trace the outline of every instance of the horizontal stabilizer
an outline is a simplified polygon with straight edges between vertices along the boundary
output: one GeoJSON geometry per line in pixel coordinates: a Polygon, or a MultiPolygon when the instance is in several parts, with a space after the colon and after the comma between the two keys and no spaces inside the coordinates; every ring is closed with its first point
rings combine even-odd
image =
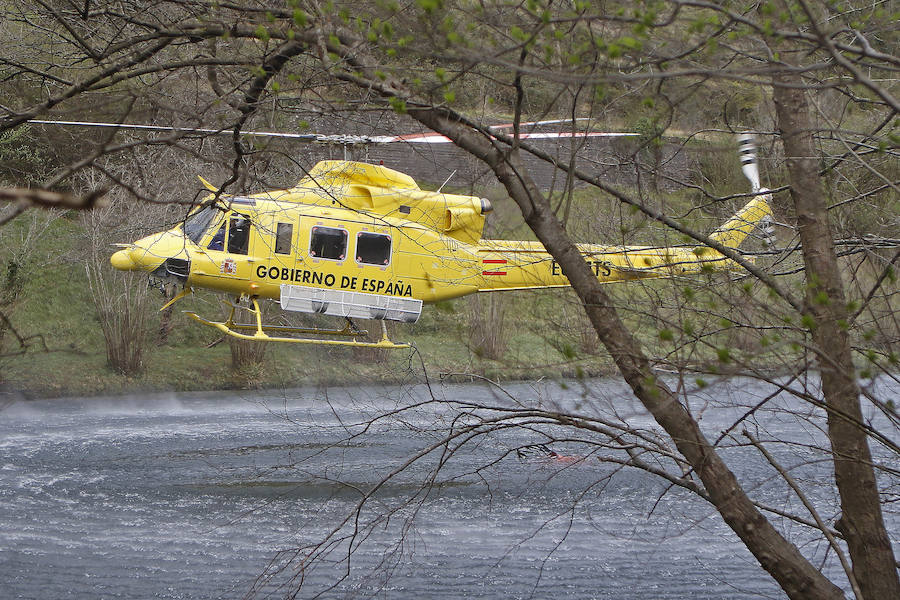
{"type": "Polygon", "coordinates": [[[216,187],[207,180],[201,176],[199,175],[198,174],[198,178],[206,189],[214,193],[218,191],[218,188],[216,187]]]}

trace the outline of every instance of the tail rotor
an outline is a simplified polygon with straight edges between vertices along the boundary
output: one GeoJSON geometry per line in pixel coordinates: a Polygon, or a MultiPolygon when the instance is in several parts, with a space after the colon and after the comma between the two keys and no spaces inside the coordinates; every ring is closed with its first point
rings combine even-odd
{"type": "MultiPolygon", "coordinates": [[[[766,198],[770,198],[767,189],[761,186],[757,157],[757,149],[753,135],[749,133],[743,133],[738,136],[739,153],[742,171],[751,184],[751,191],[755,194],[759,194],[766,198]]],[[[774,223],[770,213],[759,220],[757,227],[766,246],[770,247],[774,246],[776,241],[774,223]]]]}
{"type": "Polygon", "coordinates": [[[753,135],[749,133],[743,133],[738,136],[739,152],[741,163],[742,172],[750,182],[752,192],[756,193],[761,191],[760,177],[757,160],[757,151],[753,135]]]}

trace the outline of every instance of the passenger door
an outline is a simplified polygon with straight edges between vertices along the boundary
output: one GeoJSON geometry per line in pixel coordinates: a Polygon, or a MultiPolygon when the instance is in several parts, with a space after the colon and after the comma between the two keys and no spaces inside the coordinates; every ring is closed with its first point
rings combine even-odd
{"type": "Polygon", "coordinates": [[[255,274],[260,284],[279,286],[283,284],[290,284],[295,280],[294,271],[297,260],[299,231],[296,215],[278,213],[267,214],[264,224],[260,228],[259,238],[264,247],[259,250],[258,254],[265,259],[261,262],[262,266],[256,267],[255,274]]]}
{"type": "Polygon", "coordinates": [[[203,267],[204,275],[220,278],[219,284],[229,281],[235,281],[235,291],[243,291],[258,261],[251,253],[254,242],[255,232],[249,215],[238,211],[231,211],[226,214],[219,227],[210,239],[205,249],[210,262],[203,267]]]}

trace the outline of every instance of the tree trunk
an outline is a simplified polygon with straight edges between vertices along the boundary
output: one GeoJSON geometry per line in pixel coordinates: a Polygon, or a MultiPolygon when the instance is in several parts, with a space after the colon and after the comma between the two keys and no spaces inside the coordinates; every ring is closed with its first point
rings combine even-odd
{"type": "Polygon", "coordinates": [[[846,324],[849,317],[821,182],[817,171],[816,154],[807,99],[799,75],[785,71],[776,76],[774,91],[777,118],[787,161],[791,196],[795,209],[806,274],[806,315],[812,318],[810,330],[816,353],[827,411],[828,434],[832,449],[836,482],[843,514],[836,526],[844,535],[852,562],[853,573],[865,600],[900,598],[900,580],[890,542],[884,523],[876,480],[866,433],[859,425],[862,419],[857,380],[846,324]]]}

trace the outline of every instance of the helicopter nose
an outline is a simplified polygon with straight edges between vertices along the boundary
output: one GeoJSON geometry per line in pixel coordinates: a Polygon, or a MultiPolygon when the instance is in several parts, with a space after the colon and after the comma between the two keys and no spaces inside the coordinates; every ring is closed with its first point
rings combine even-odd
{"type": "Polygon", "coordinates": [[[110,261],[113,267],[119,270],[126,271],[133,270],[136,266],[136,264],[132,257],[129,249],[124,249],[116,252],[110,257],[110,261]]]}

